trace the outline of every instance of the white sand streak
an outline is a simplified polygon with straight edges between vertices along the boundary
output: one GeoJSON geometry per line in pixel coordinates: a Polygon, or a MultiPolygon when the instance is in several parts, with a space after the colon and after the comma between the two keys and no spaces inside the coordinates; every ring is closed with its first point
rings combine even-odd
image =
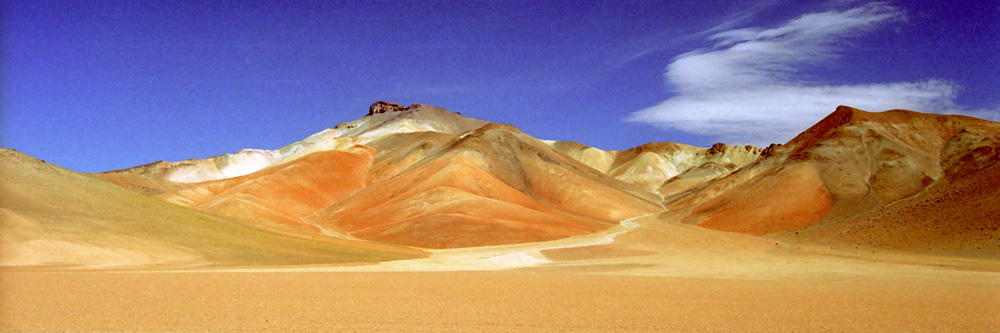
{"type": "Polygon", "coordinates": [[[547,250],[604,245],[614,242],[616,237],[641,227],[645,225],[640,220],[659,214],[655,213],[622,220],[617,226],[596,233],[543,242],[437,250],[429,250],[432,254],[428,258],[382,262],[376,265],[350,266],[326,266],[283,268],[223,269],[217,272],[250,271],[254,272],[273,271],[437,271],[488,271],[538,266],[553,263],[541,252],[547,250]]]}
{"type": "Polygon", "coordinates": [[[604,231],[586,235],[576,236],[558,240],[544,242],[456,249],[433,250],[431,256],[427,258],[380,263],[376,266],[351,267],[352,270],[444,270],[448,271],[467,270],[495,270],[537,266],[552,263],[542,252],[547,250],[604,245],[614,242],[616,237],[642,226],[640,220],[657,214],[649,214],[626,219],[621,221],[619,225],[604,231]]]}

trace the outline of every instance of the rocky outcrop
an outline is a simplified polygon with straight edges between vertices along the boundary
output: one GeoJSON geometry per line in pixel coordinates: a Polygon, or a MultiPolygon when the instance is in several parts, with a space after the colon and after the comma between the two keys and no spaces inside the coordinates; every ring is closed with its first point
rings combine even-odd
{"type": "Polygon", "coordinates": [[[707,156],[712,156],[729,153],[744,153],[751,154],[755,156],[762,154],[763,149],[751,145],[739,146],[733,146],[722,143],[714,143],[706,152],[707,156]]]}
{"type": "Polygon", "coordinates": [[[707,152],[708,155],[715,155],[724,151],[727,146],[726,144],[720,142],[712,145],[712,146],[707,152]]]}
{"type": "Polygon", "coordinates": [[[1000,165],[1000,135],[974,129],[964,129],[948,140],[940,152],[941,166],[946,176],[953,179],[960,178],[980,172],[994,165],[1000,165]]]}
{"type": "Polygon", "coordinates": [[[772,143],[767,147],[765,148],[764,149],[761,153],[761,157],[768,157],[775,156],[776,151],[780,146],[781,148],[782,144],[772,143]]]}
{"type": "MultiPolygon", "coordinates": [[[[384,101],[379,101],[372,104],[369,108],[369,116],[377,114],[408,111],[415,111],[439,110],[448,111],[438,107],[424,104],[415,103],[405,107],[400,104],[384,101]]],[[[453,113],[460,115],[458,112],[447,111],[453,113]]]]}
{"type": "Polygon", "coordinates": [[[368,115],[380,114],[381,113],[393,112],[402,111],[406,109],[401,105],[396,103],[384,101],[379,101],[374,103],[369,107],[369,111],[368,115]]]}

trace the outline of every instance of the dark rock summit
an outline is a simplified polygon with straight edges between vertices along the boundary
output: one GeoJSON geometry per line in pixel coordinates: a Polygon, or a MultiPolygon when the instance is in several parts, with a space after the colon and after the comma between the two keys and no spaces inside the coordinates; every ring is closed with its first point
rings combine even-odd
{"type": "MultiPolygon", "coordinates": [[[[370,105],[368,115],[370,116],[376,114],[395,112],[412,111],[441,110],[445,110],[434,106],[422,104],[412,104],[406,107],[396,103],[384,101],[379,101],[370,105]]],[[[461,114],[457,112],[448,111],[459,115],[461,114]]]]}
{"type": "Polygon", "coordinates": [[[368,115],[372,115],[376,114],[401,111],[406,109],[401,105],[396,103],[384,101],[379,101],[374,103],[369,107],[369,111],[368,115]]]}

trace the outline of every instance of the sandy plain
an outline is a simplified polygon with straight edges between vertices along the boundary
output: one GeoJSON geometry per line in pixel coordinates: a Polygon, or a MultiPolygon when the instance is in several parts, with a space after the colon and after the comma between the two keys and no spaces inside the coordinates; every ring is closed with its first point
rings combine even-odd
{"type": "Polygon", "coordinates": [[[604,232],[549,242],[433,251],[429,257],[356,266],[239,267],[164,271],[141,267],[94,271],[62,267],[8,268],[0,270],[0,331],[683,331],[1000,331],[1000,270],[994,261],[799,247],[750,236],[719,232],[681,224],[661,223],[651,218],[636,218],[604,232]]]}
{"type": "Polygon", "coordinates": [[[954,281],[877,277],[777,279],[735,279],[601,275],[539,271],[487,272],[75,272],[4,271],[0,276],[3,280],[0,307],[0,331],[504,331],[980,331],[1000,331],[1000,289],[996,280],[970,278],[954,281]]]}

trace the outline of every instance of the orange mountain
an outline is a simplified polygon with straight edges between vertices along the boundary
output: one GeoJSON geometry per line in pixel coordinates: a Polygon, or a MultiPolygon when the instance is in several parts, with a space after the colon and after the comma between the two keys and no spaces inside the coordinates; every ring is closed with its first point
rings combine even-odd
{"type": "MultiPolygon", "coordinates": [[[[53,167],[44,170],[25,156],[2,160],[9,175],[33,175],[34,183],[8,181],[4,189],[8,198],[29,197],[38,204],[4,198],[4,243],[38,247],[56,241],[107,255],[113,246],[83,239],[103,228],[122,229],[116,210],[139,216],[146,214],[154,225],[168,225],[159,210],[199,224],[182,232],[166,227],[166,243],[154,247],[179,258],[212,257],[212,262],[225,262],[176,237],[206,232],[209,244],[246,231],[204,231],[238,226],[262,235],[252,237],[279,237],[308,248],[330,246],[352,253],[370,253],[375,259],[423,255],[417,248],[451,248],[522,243],[566,238],[624,226],[630,218],[656,214],[667,224],[686,223],[711,229],[771,238],[791,243],[880,249],[954,256],[1000,258],[1000,177],[1000,124],[963,116],[936,115],[900,110],[873,113],[843,106],[787,143],[763,148],[717,144],[708,149],[673,143],[652,143],[621,151],[604,150],[571,142],[537,140],[513,127],[470,118],[437,107],[376,102],[364,117],[323,131],[276,150],[250,149],[206,159],[155,163],[86,177],[53,167]],[[63,200],[72,211],[59,216],[93,222],[91,226],[68,234],[55,231],[57,218],[37,214],[63,200]],[[112,199],[99,204],[35,187],[58,182],[107,193],[112,199]],[[173,251],[172,243],[195,250],[173,251]],[[102,179],[132,191],[105,184],[102,179]]],[[[128,235],[140,233],[144,243],[156,236],[125,228],[128,235]]],[[[303,262],[330,260],[308,255],[303,262]]]]}
{"type": "Polygon", "coordinates": [[[842,245],[858,245],[954,254],[977,253],[993,257],[997,254],[998,240],[985,235],[1000,223],[994,216],[1000,209],[997,204],[996,188],[989,171],[996,166],[996,138],[1000,133],[1000,124],[963,116],[934,115],[902,110],[873,113],[841,106],[835,112],[784,145],[772,147],[764,152],[764,158],[733,173],[690,190],[667,198],[666,207],[687,212],[684,221],[712,229],[760,235],[774,235],[787,240],[842,245]],[[982,191],[970,191],[968,186],[974,183],[982,191]]]}
{"type": "Polygon", "coordinates": [[[404,172],[370,186],[349,198],[328,207],[306,219],[318,225],[333,227],[360,238],[424,247],[439,248],[504,244],[548,240],[589,233],[607,228],[626,218],[659,212],[658,197],[592,169],[510,126],[492,124],[458,136],[408,167],[404,172]]]}
{"type": "Polygon", "coordinates": [[[89,176],[49,164],[12,150],[0,149],[0,264],[23,266],[54,265],[85,266],[140,266],[179,267],[310,264],[350,262],[369,262],[420,257],[425,255],[422,251],[396,246],[314,235],[308,237],[262,228],[257,224],[201,212],[144,196],[89,176]]]}
{"type": "MultiPolygon", "coordinates": [[[[372,105],[368,115],[357,121],[345,123],[275,152],[298,150],[255,172],[240,176],[189,183],[171,182],[166,175],[176,175],[193,165],[220,165],[217,157],[206,161],[190,160],[182,164],[162,162],[152,167],[141,167],[99,174],[95,176],[167,201],[224,216],[250,221],[289,232],[315,233],[429,248],[443,248],[505,244],[556,239],[605,229],[627,218],[659,212],[660,197],[601,173],[510,126],[490,124],[435,107],[418,104],[404,108],[395,103],[381,102],[372,105]]],[[[227,164],[228,169],[242,169],[241,165],[227,164]]]]}

